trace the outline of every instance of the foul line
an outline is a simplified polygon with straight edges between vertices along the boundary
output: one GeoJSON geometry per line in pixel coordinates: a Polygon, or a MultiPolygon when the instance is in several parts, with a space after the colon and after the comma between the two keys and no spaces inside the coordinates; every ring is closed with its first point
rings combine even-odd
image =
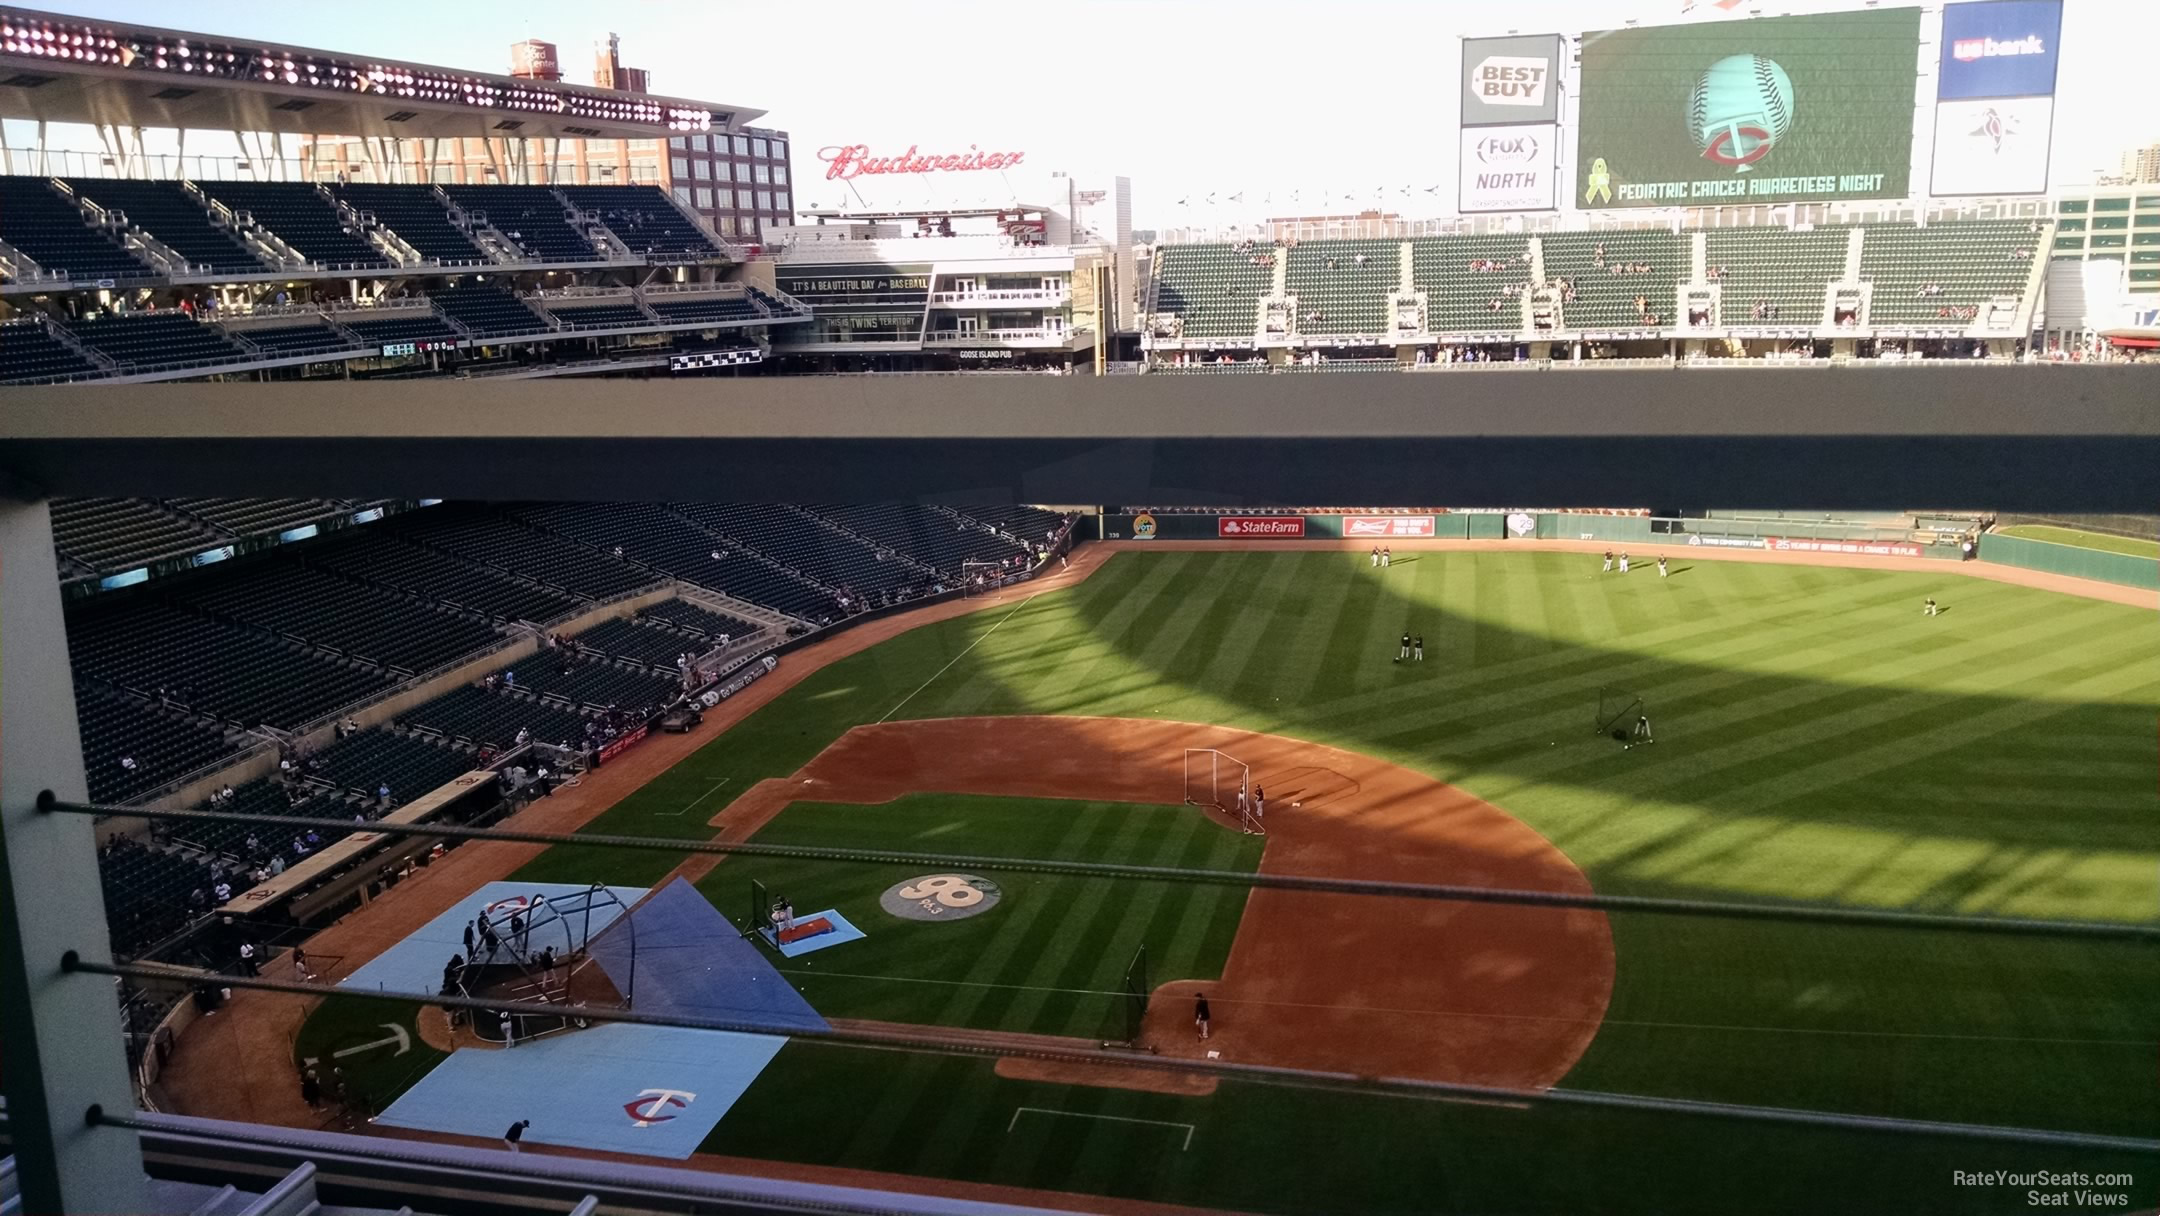
{"type": "Polygon", "coordinates": [[[1185,1129],[1185,1137],[1181,1151],[1189,1151],[1194,1129],[1193,1124],[1078,1112],[1072,1112],[1022,1106],[1017,1108],[1008,1125],[1008,1136],[1012,1132],[1022,1114],[1029,1112],[1047,1115],[1087,1118],[1185,1129]]]}
{"type": "Polygon", "coordinates": [[[732,778],[721,778],[713,784],[709,790],[691,803],[674,812],[655,812],[654,817],[677,817],[686,815],[698,805],[722,788],[732,778]]]}
{"type": "Polygon", "coordinates": [[[974,640],[930,677],[879,718],[875,721],[880,724],[887,721],[917,695],[1015,615],[1026,607],[1042,592],[1038,591],[1028,597],[974,640]]]}

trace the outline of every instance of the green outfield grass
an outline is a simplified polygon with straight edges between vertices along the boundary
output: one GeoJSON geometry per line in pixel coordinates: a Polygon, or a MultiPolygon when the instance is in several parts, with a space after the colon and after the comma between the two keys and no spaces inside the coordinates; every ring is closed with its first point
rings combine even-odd
{"type": "MultiPolygon", "coordinates": [[[[698,885],[709,900],[742,923],[749,914],[749,879],[792,899],[800,916],[831,906],[872,935],[868,940],[776,963],[822,1014],[1088,1038],[1124,1038],[1120,982],[1137,948],[1146,946],[1150,973],[1163,978],[1219,978],[1246,897],[1242,887],[1114,881],[1050,875],[996,874],[1001,902],[982,914],[945,924],[903,921],[880,909],[881,893],[924,872],[919,868],[760,858],[728,861],[698,885]]],[[[1261,840],[1218,827],[1186,807],[920,794],[875,806],[809,803],[791,805],[757,835],[759,843],[1079,860],[1248,872],[1258,869],[1261,840]]]]}
{"type": "MultiPolygon", "coordinates": [[[[1116,715],[1233,724],[1361,751],[1464,786],[1546,834],[1607,893],[1803,902],[1974,914],[2151,922],[2156,918],[2155,719],[2160,710],[2160,614],[1960,576],[1680,558],[1671,577],[1598,575],[1594,556],[1493,550],[1407,555],[1382,573],[1354,553],[1122,553],[1082,586],[921,629],[822,670],[591,825],[596,832],[695,837],[716,807],[757,780],[791,773],[851,726],[882,718],[1022,713],[1116,715]],[[1626,753],[1591,732],[1599,687],[1619,685],[1644,697],[1659,742],[1626,753]],[[1389,662],[1402,631],[1422,632],[1432,657],[1422,666],[1389,662]]],[[[716,1131],[713,1149],[918,1173],[1227,1203],[1268,1211],[1547,1210],[1555,1197],[1598,1211],[1759,1210],[1986,1210],[2008,1200],[1946,1189],[1949,1160],[2056,1161],[2034,1151],[1771,1131],[1719,1121],[1510,1112],[1237,1088],[1201,1101],[996,1081],[985,1067],[794,1044],[716,1131]],[[1065,1140],[1011,1119],[1023,1104],[1194,1124],[1194,1148],[1159,1160],[1126,1129],[1065,1140]],[[1790,1170],[1794,1146],[1822,1148],[1850,1170],[1790,1170]],[[1835,1203],[1805,1192],[1804,1177],[1840,1188],[1835,1203]],[[1325,1182],[1309,1175],[1325,1129],[1325,1182]]],[[[2157,1136],[2150,1063],[2160,1039],[2160,952],[2109,945],[1628,915],[1614,917],[1618,983],[1601,1031],[1567,1087],[2157,1136]]],[[[558,846],[520,878],[650,883],[677,859],[558,846]]],[[[971,1025],[984,1006],[877,995],[853,982],[818,992],[818,1001],[971,1025]]],[[[708,888],[730,912],[744,899],[729,860],[708,888]]]]}
{"type": "Polygon", "coordinates": [[[318,1059],[321,1074],[327,1081],[333,1066],[342,1068],[351,1105],[361,1111],[379,1111],[448,1056],[420,1040],[416,1027],[418,1008],[335,994],[324,999],[303,1023],[293,1045],[296,1071],[309,1059],[318,1059]],[[393,1036],[392,1026],[402,1030],[408,1038],[407,1050],[397,1054],[395,1045],[360,1048],[393,1036]],[[336,1052],[357,1049],[340,1058],[336,1052]]]}
{"type": "Polygon", "coordinates": [[[2003,535],[2152,559],[2160,559],[2160,542],[2048,525],[2026,524],[1996,529],[2003,535]]]}

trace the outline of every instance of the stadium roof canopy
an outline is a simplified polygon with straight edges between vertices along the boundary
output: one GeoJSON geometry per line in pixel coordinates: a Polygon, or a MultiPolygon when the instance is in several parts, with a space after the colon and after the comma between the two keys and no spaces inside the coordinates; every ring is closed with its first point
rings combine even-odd
{"type": "Polygon", "coordinates": [[[766,113],[758,109],[461,70],[404,61],[0,6],[0,117],[130,127],[386,137],[643,138],[743,126],[766,113]]]}
{"type": "Polygon", "coordinates": [[[2153,369],[2129,364],[1994,367],[1934,359],[1915,366],[1271,375],[765,377],[600,383],[463,380],[17,388],[0,414],[0,495],[382,497],[636,501],[703,495],[742,501],[991,501],[1232,505],[1319,503],[1597,504],[1681,508],[1727,503],[1786,509],[1977,507],[2007,511],[2145,511],[2160,497],[2160,411],[2153,410],[2153,369]]]}

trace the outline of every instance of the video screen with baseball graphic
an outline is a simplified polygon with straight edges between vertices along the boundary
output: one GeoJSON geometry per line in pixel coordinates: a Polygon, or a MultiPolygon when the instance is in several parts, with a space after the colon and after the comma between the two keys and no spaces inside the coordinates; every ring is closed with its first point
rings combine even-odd
{"type": "Polygon", "coordinates": [[[1587,209],[1903,197],[1909,185],[1920,16],[1918,7],[1596,32],[1584,35],[1575,205],[1587,209]]]}

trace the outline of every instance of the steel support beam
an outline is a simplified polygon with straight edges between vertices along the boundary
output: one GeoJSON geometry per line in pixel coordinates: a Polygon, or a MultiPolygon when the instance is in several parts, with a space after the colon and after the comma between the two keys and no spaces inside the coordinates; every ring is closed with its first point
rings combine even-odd
{"type": "Polygon", "coordinates": [[[116,1113],[134,1111],[118,1005],[109,979],[62,973],[61,956],[71,949],[87,960],[111,958],[91,822],[80,816],[43,813],[36,804],[43,790],[68,799],[87,793],[48,505],[0,496],[0,760],[0,1028],[9,1120],[26,1213],[122,1213],[150,1211],[138,1135],[128,1128],[90,1128],[85,1115],[94,1106],[116,1113]]]}
{"type": "Polygon", "coordinates": [[[576,382],[401,381],[397,385],[195,384],[14,389],[0,419],[0,470],[65,495],[407,496],[475,499],[841,501],[997,500],[1142,505],[1246,505],[1330,502],[1696,508],[1738,502],[1772,509],[1901,509],[1926,504],[2014,511],[2148,511],[2160,494],[2160,374],[2145,366],[1968,368],[1584,370],[1214,376],[863,376],[576,382]]]}

